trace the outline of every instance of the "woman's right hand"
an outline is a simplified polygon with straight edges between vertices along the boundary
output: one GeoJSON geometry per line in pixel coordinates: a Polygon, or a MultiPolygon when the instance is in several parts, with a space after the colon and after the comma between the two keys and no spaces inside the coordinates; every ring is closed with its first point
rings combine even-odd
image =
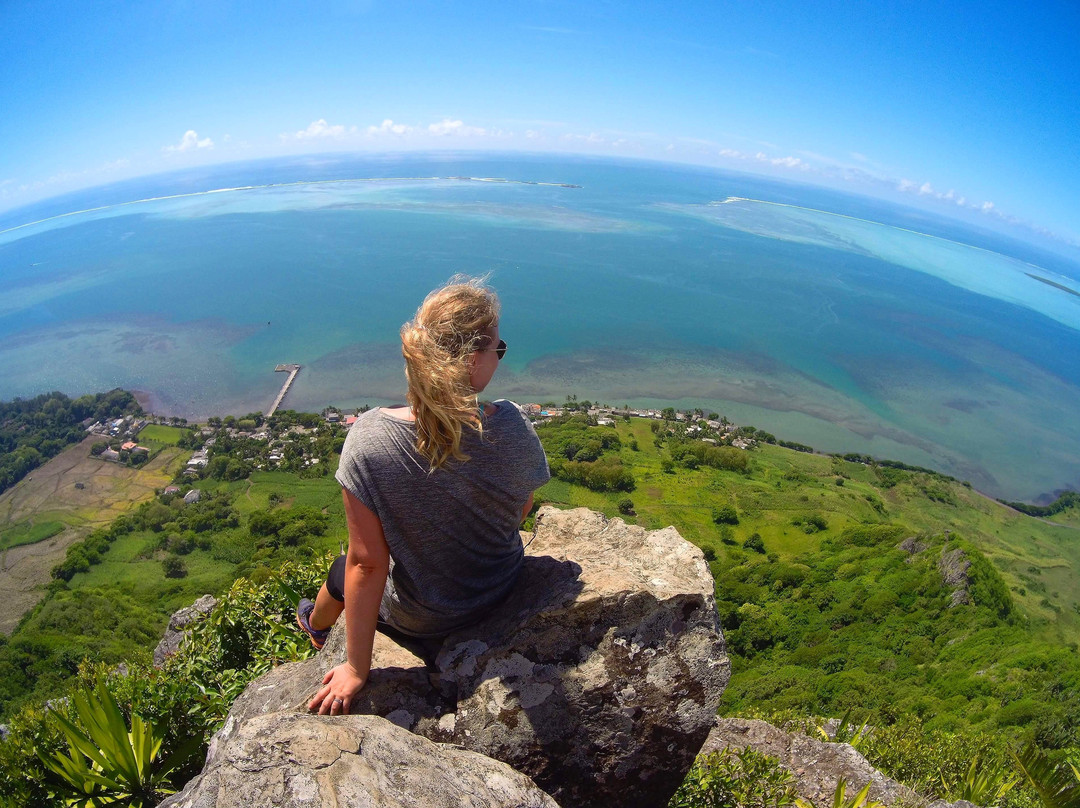
{"type": "Polygon", "coordinates": [[[328,671],[323,680],[323,686],[308,705],[309,711],[317,712],[321,715],[348,715],[354,697],[364,686],[365,678],[359,675],[352,665],[346,662],[328,671]]]}

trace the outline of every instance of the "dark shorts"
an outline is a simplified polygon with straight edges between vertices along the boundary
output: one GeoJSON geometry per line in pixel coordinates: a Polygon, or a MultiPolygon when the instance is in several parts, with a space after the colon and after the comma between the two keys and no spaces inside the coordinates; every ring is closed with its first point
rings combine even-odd
{"type": "MultiPolygon", "coordinates": [[[[423,660],[428,666],[432,666],[442,643],[442,638],[421,638],[413,637],[389,625],[385,619],[385,602],[380,609],[379,618],[376,625],[376,629],[423,660]]],[[[344,603],[345,599],[344,595],[346,555],[338,555],[332,563],[327,576],[326,587],[328,592],[336,601],[344,603]]]]}

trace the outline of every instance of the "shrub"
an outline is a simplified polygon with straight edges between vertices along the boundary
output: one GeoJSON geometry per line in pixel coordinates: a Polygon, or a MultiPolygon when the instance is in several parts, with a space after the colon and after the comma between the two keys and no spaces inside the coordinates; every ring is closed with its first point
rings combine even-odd
{"type": "Polygon", "coordinates": [[[182,559],[176,556],[170,556],[163,560],[162,564],[165,577],[170,578],[182,578],[187,576],[188,572],[185,564],[182,559]]]}
{"type": "Polygon", "coordinates": [[[761,536],[756,532],[748,537],[743,543],[743,547],[748,550],[751,550],[765,555],[766,550],[761,536]]]}
{"type": "Polygon", "coordinates": [[[778,759],[748,748],[733,751],[730,747],[698,758],[680,787],[669,803],[668,808],[727,808],[731,806],[743,806],[747,808],[780,808],[794,803],[796,799],[793,774],[779,764],[778,759]]]}
{"type": "Polygon", "coordinates": [[[718,524],[722,524],[735,525],[739,524],[739,520],[736,509],[731,504],[718,507],[713,507],[711,513],[713,521],[718,524]]]}
{"type": "Polygon", "coordinates": [[[628,496],[620,499],[617,505],[618,510],[621,514],[628,515],[634,514],[634,503],[628,496]]]}

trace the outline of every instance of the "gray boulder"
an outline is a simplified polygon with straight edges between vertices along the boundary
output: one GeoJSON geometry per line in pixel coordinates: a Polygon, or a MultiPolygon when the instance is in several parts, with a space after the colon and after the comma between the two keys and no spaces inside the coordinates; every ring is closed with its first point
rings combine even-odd
{"type": "Polygon", "coordinates": [[[153,662],[156,667],[161,667],[167,657],[175,653],[179,648],[185,635],[185,629],[193,622],[209,613],[217,604],[217,599],[208,594],[201,597],[190,606],[181,609],[173,614],[162,638],[153,653],[153,662]]]}
{"type": "Polygon", "coordinates": [[[701,754],[722,750],[726,747],[740,748],[750,747],[759,752],[778,758],[781,765],[793,774],[798,794],[819,806],[831,805],[836,786],[841,778],[846,780],[850,794],[852,787],[856,792],[870,782],[869,798],[890,805],[900,802],[910,805],[922,804],[926,801],[903,785],[885,776],[872,767],[861,754],[848,744],[822,742],[798,732],[788,733],[764,721],[738,718],[717,719],[715,726],[701,750],[701,754]]]}
{"type": "Polygon", "coordinates": [[[161,803],[161,808],[316,808],[323,806],[373,806],[392,808],[558,808],[557,804],[527,777],[498,762],[475,753],[431,742],[374,716],[324,717],[289,713],[276,713],[248,720],[225,744],[219,745],[200,776],[179,793],[161,803]]]}
{"type": "Polygon", "coordinates": [[[776,758],[794,776],[797,794],[820,808],[831,805],[839,779],[845,779],[849,798],[870,782],[869,798],[887,805],[922,806],[926,808],[976,808],[963,800],[951,804],[941,799],[930,803],[922,796],[878,771],[857,751],[849,744],[822,742],[798,732],[788,733],[764,721],[738,718],[720,718],[701,749],[703,755],[730,747],[736,749],[750,747],[756,751],[776,758]]]}
{"type": "MultiPolygon", "coordinates": [[[[546,507],[540,511],[518,588],[489,619],[445,639],[433,670],[413,666],[399,654],[388,662],[380,644],[369,681],[351,706],[351,712],[379,716],[434,741],[451,743],[506,763],[529,776],[563,806],[664,806],[678,787],[715,720],[715,711],[731,671],[718,623],[711,576],[700,551],[671,528],[649,531],[584,509],[561,511],[546,507]]],[[[211,757],[253,716],[280,711],[303,712],[326,672],[345,659],[344,629],[339,621],[322,652],[312,660],[283,666],[254,681],[234,704],[225,725],[211,744],[211,757]]]]}

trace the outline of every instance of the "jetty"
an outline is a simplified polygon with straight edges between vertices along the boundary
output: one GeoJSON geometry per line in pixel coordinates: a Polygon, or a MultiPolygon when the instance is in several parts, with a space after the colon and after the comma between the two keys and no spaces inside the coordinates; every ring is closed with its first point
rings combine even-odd
{"type": "Polygon", "coordinates": [[[288,376],[273,403],[265,414],[266,419],[272,416],[281,404],[301,368],[301,364],[283,363],[276,366],[275,372],[288,372],[288,376]]]}

